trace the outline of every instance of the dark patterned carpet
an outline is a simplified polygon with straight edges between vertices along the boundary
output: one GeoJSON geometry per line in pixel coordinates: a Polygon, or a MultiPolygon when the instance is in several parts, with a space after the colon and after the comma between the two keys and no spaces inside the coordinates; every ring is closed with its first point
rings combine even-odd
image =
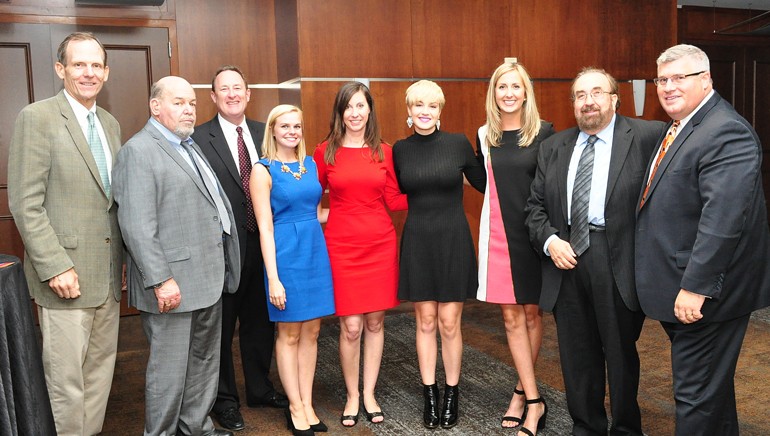
{"type": "MultiPolygon", "coordinates": [[[[509,429],[501,429],[499,425],[501,414],[507,409],[517,378],[514,370],[506,364],[468,345],[464,348],[460,386],[460,420],[457,426],[451,430],[427,430],[422,427],[422,389],[415,351],[415,320],[411,314],[400,314],[387,317],[384,355],[388,357],[382,366],[377,389],[379,402],[387,418],[382,424],[374,425],[366,423],[377,435],[434,435],[438,431],[442,434],[472,435],[515,434],[509,429]]],[[[345,391],[341,379],[337,349],[339,324],[324,325],[319,344],[319,357],[316,380],[316,396],[345,398],[345,391]]],[[[568,435],[572,424],[566,412],[566,402],[564,394],[541,384],[539,388],[550,409],[546,429],[537,434],[542,435],[568,435]]],[[[440,357],[437,379],[443,387],[443,372],[440,357]]]]}

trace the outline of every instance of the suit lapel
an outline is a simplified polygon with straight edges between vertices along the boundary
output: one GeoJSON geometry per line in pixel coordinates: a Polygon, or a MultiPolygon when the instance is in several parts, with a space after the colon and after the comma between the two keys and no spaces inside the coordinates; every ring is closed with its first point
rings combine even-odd
{"type": "Polygon", "coordinates": [[[223,131],[220,124],[218,116],[216,116],[211,124],[211,129],[209,133],[211,138],[210,143],[216,153],[227,169],[232,178],[236,181],[238,186],[241,186],[241,180],[236,163],[230,150],[223,131]]]}
{"type": "Polygon", "coordinates": [[[65,125],[73,142],[83,158],[93,178],[100,188],[106,199],[106,194],[97,165],[81,127],[76,117],[74,112],[62,90],[57,96],[57,100],[59,105],[61,114],[66,120],[65,125]]]}
{"type": "MultiPolygon", "coordinates": [[[[696,126],[699,125],[705,116],[722,98],[715,92],[711,99],[702,107],[694,115],[687,124],[681,127],[679,132],[660,163],[656,172],[655,176],[651,181],[647,196],[647,202],[653,194],[653,192],[659,181],[665,173],[667,168],[676,156],[681,147],[687,139],[693,132],[696,126]]],[[[669,122],[664,133],[664,137],[670,127],[673,122],[669,122]]],[[[660,143],[664,140],[661,138],[660,143]]]]}
{"type": "Polygon", "coordinates": [[[566,140],[558,151],[557,158],[558,180],[557,186],[561,207],[563,214],[564,223],[569,223],[567,200],[567,181],[570,161],[575,147],[579,132],[578,128],[574,128],[574,132],[568,136],[566,140]]]}
{"type": "Polygon", "coordinates": [[[630,126],[622,116],[617,115],[613,137],[613,142],[611,150],[607,189],[605,199],[605,207],[608,203],[612,193],[628,155],[634,138],[633,133],[630,126]]]}
{"type": "MultiPolygon", "coordinates": [[[[145,127],[145,129],[156,141],[158,145],[192,180],[204,196],[213,204],[214,204],[201,178],[186,160],[182,156],[156,128],[149,122],[145,127]]],[[[196,150],[199,154],[200,154],[200,150],[196,150]]]]}

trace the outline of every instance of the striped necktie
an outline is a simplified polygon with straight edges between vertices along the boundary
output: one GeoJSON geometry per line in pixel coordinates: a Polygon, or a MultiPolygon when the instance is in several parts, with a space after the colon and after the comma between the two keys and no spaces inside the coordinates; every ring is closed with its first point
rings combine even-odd
{"type": "Polygon", "coordinates": [[[670,128],[661,145],[660,151],[656,159],[649,178],[645,187],[640,204],[640,209],[645,204],[650,186],[656,174],[658,168],[668,149],[673,142],[680,122],[679,120],[675,120],[670,128]]]}
{"type": "Polygon", "coordinates": [[[589,229],[588,214],[595,149],[594,145],[598,138],[593,134],[587,139],[587,143],[581,154],[579,161],[573,186],[571,209],[571,221],[570,242],[575,253],[579,256],[589,248],[589,229]]]}

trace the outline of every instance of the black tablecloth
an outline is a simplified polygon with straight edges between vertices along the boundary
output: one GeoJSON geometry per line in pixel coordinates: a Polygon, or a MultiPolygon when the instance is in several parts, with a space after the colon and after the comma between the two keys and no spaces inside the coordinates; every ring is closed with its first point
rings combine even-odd
{"type": "Polygon", "coordinates": [[[31,302],[26,281],[20,260],[13,256],[0,254],[0,265],[12,263],[4,267],[0,267],[0,391],[0,435],[43,435],[57,435],[45,382],[41,356],[31,310],[31,302]]]}

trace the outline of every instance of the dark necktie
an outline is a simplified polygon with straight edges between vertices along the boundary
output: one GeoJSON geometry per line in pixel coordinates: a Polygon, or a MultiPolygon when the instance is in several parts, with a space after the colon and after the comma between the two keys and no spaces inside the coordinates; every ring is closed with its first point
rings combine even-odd
{"type": "Polygon", "coordinates": [[[243,136],[243,130],[241,126],[235,127],[238,135],[237,140],[239,164],[239,170],[241,179],[241,183],[246,199],[247,216],[246,227],[248,231],[252,232],[257,229],[257,225],[252,202],[250,195],[249,183],[251,171],[252,168],[250,155],[245,143],[243,136]]]}
{"type": "Polygon", "coordinates": [[[87,140],[98,169],[103,185],[106,196],[109,197],[111,188],[109,179],[105,152],[97,129],[95,125],[95,115],[93,112],[89,112],[87,116],[88,124],[88,136],[87,140]]]}
{"type": "Polygon", "coordinates": [[[215,204],[223,231],[229,235],[231,230],[230,225],[230,220],[229,215],[225,206],[218,188],[215,181],[201,171],[196,158],[198,153],[193,148],[191,139],[181,140],[182,146],[189,156],[193,167],[203,183],[215,204]]]}
{"type": "Polygon", "coordinates": [[[658,168],[668,149],[673,142],[680,122],[679,120],[675,120],[670,128],[661,145],[660,151],[652,168],[651,173],[644,190],[640,204],[640,209],[646,201],[650,186],[654,178],[658,168]]]}
{"type": "Polygon", "coordinates": [[[593,134],[587,139],[587,143],[580,157],[573,186],[571,209],[571,221],[570,242],[575,253],[579,256],[585,252],[589,246],[588,212],[595,150],[594,145],[598,138],[593,134]]]}

